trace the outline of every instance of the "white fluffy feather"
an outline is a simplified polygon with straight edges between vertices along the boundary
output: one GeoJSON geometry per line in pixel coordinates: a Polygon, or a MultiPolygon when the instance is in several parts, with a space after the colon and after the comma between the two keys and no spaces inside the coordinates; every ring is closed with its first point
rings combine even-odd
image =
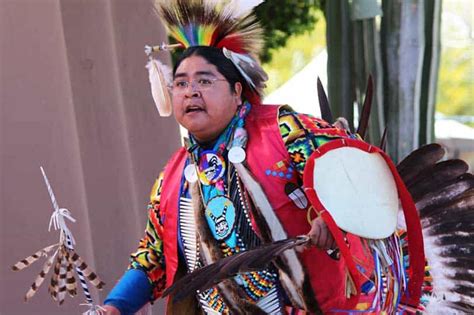
{"type": "Polygon", "coordinates": [[[146,66],[147,70],[148,69],[152,95],[156,106],[160,116],[166,117],[171,115],[172,111],[171,98],[170,93],[168,87],[171,82],[171,70],[166,66],[159,61],[155,59],[150,59],[146,66]]]}

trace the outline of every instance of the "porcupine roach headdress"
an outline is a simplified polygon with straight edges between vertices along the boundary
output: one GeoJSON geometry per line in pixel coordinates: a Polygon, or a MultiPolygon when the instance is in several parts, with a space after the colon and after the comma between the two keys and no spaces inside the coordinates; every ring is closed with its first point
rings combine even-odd
{"type": "Polygon", "coordinates": [[[227,5],[218,5],[214,2],[203,0],[173,0],[158,2],[160,15],[170,34],[179,44],[153,46],[155,47],[146,46],[145,52],[150,56],[150,61],[147,66],[149,73],[153,97],[161,116],[169,116],[171,112],[171,101],[166,84],[165,73],[170,73],[164,65],[151,57],[151,52],[179,48],[187,48],[195,46],[208,46],[222,49],[225,56],[231,60],[247,83],[249,89],[244,89],[244,98],[253,103],[260,103],[264,82],[269,78],[259,64],[256,57],[262,46],[262,31],[254,15],[250,14],[239,17],[234,16],[235,6],[231,4],[227,5]]]}

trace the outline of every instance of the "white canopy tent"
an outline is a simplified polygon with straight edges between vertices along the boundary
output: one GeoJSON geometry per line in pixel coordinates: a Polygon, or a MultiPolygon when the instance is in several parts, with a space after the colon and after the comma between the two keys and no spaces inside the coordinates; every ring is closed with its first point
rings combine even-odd
{"type": "MultiPolygon", "coordinates": [[[[326,69],[327,59],[327,51],[324,50],[310,61],[305,67],[277,89],[264,98],[264,104],[288,104],[298,112],[305,113],[320,117],[320,113],[317,92],[317,78],[319,77],[325,89],[327,90],[327,73],[326,69]]],[[[447,147],[450,156],[464,159],[474,168],[474,129],[454,120],[444,119],[436,119],[435,126],[436,141],[447,147]]]]}
{"type": "Polygon", "coordinates": [[[298,112],[305,113],[320,117],[319,103],[317,93],[317,78],[319,77],[325,89],[327,90],[327,73],[326,69],[327,59],[327,51],[325,49],[320,53],[300,71],[296,74],[280,87],[264,98],[264,104],[285,104],[289,105],[298,112]]]}

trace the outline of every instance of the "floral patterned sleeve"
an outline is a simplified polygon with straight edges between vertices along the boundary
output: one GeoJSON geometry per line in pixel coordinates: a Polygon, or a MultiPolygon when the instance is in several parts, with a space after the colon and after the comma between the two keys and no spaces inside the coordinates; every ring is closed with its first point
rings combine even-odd
{"type": "Polygon", "coordinates": [[[138,250],[131,255],[130,269],[140,269],[146,272],[149,280],[153,287],[152,300],[159,298],[162,294],[164,290],[166,281],[165,276],[165,262],[163,252],[163,243],[162,239],[163,231],[163,226],[161,221],[160,208],[160,198],[163,179],[163,173],[161,173],[153,186],[150,196],[150,201],[148,205],[148,218],[145,231],[145,236],[140,240],[138,250]]]}
{"type": "Polygon", "coordinates": [[[306,161],[315,150],[322,145],[334,139],[347,138],[357,138],[357,136],[352,134],[345,130],[337,128],[322,119],[314,117],[310,115],[297,113],[293,111],[290,107],[285,106],[280,108],[279,117],[279,124],[280,132],[293,164],[298,172],[302,177],[306,161]]]}

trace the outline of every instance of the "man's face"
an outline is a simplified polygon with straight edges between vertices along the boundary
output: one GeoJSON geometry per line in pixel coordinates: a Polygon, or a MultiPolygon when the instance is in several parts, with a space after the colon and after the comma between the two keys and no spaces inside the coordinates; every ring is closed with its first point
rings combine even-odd
{"type": "Polygon", "coordinates": [[[202,57],[198,56],[192,56],[183,60],[177,69],[174,78],[175,85],[187,82],[187,88],[179,88],[173,87],[172,96],[174,115],[177,121],[191,133],[198,141],[205,142],[215,140],[226,127],[232,119],[237,108],[241,103],[241,87],[240,83],[236,83],[235,88],[235,92],[231,90],[228,82],[222,74],[218,72],[217,68],[202,57]],[[201,88],[199,82],[211,82],[209,87],[201,88]]]}

